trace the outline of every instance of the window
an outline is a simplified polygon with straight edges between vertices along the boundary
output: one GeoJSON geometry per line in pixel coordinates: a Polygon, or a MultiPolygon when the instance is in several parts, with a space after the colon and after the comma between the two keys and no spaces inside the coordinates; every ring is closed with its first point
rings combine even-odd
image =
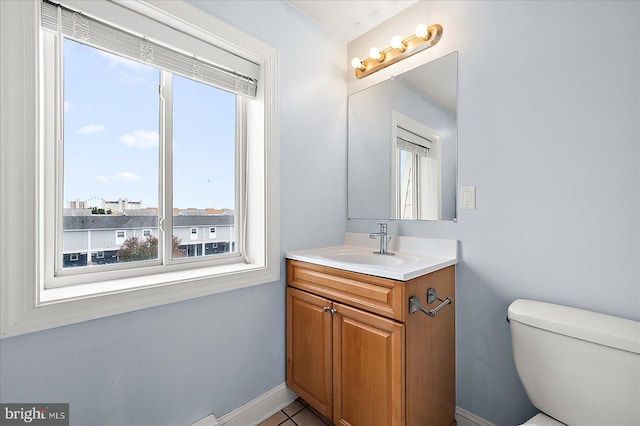
{"type": "MultiPolygon", "coordinates": [[[[254,98],[256,87],[255,78],[224,70],[205,59],[182,53],[174,48],[108,25],[87,15],[81,15],[69,9],[42,2],[43,44],[56,54],[44,54],[45,92],[51,103],[45,107],[54,134],[62,134],[62,138],[52,140],[52,147],[58,140],[57,153],[60,162],[51,171],[53,180],[65,182],[57,200],[56,230],[62,244],[56,247],[53,274],[59,280],[51,285],[65,285],[64,276],[120,269],[143,266],[163,266],[193,261],[187,258],[203,256],[225,262],[242,262],[243,241],[238,238],[238,229],[231,220],[227,223],[229,243],[238,241],[237,250],[220,253],[207,253],[200,248],[193,248],[191,256],[187,256],[179,249],[182,238],[180,231],[185,225],[216,220],[208,211],[230,211],[241,220],[245,211],[236,208],[239,199],[244,198],[244,137],[244,97],[254,98]],[[117,231],[118,262],[108,264],[88,262],[85,269],[67,267],[61,253],[74,250],[83,238],[64,238],[66,232],[93,234],[98,237],[85,240],[99,243],[100,232],[114,226],[131,226],[128,239],[125,231],[117,231]],[[91,209],[89,222],[76,211],[65,211],[61,206],[70,205],[74,200],[87,199],[95,192],[109,195],[100,202],[115,209],[91,209]],[[152,226],[157,238],[150,231],[140,239],[133,230],[143,225],[152,226]],[[173,219],[174,211],[187,211],[178,221],[173,219]],[[102,161],[95,161],[96,152],[102,161]]],[[[198,228],[190,228],[189,241],[199,240],[198,228]]],[[[76,280],[91,282],[93,278],[87,275],[76,280]]],[[[249,73],[255,73],[253,64],[247,63],[249,73]]]]}
{"type": "Polygon", "coordinates": [[[151,230],[149,229],[144,229],[143,232],[143,237],[147,237],[151,236],[151,230]]]}
{"type": "Polygon", "coordinates": [[[69,255],[69,259],[71,262],[75,262],[79,260],[79,254],[77,253],[72,253],[69,255]]]}
{"type": "Polygon", "coordinates": [[[181,2],[162,2],[152,6],[135,2],[120,3],[103,1],[72,3],[83,9],[79,15],[66,8],[63,0],[62,9],[44,2],[3,2],[0,17],[0,48],[11,72],[0,74],[2,127],[0,131],[3,141],[24,134],[25,143],[3,147],[3,158],[21,166],[4,169],[0,189],[8,204],[24,206],[19,212],[10,212],[0,224],[0,235],[14,234],[8,223],[24,225],[23,250],[8,249],[6,241],[0,241],[3,253],[33,251],[33,256],[4,258],[0,282],[2,290],[0,332],[3,337],[278,280],[280,263],[277,236],[277,85],[277,50],[181,2]],[[216,113],[233,119],[233,140],[211,138],[211,130],[203,130],[203,152],[190,152],[192,140],[182,141],[196,123],[200,105],[188,103],[195,90],[208,107],[217,96],[216,111],[205,110],[200,117],[216,113]],[[191,244],[194,256],[188,257],[174,237],[179,230],[191,231],[189,224],[179,221],[188,217],[204,229],[214,226],[225,241],[215,250],[207,250],[204,243],[191,244]],[[131,240],[134,236],[151,245],[157,232],[157,258],[140,260],[137,265],[122,261],[121,244],[115,243],[115,239],[131,240]],[[129,116],[102,122],[106,114],[89,116],[82,104],[97,108],[110,107],[114,114],[128,102],[144,106],[131,115],[139,125],[122,128],[129,116]],[[129,97],[118,96],[115,90],[144,81],[118,71],[133,70],[154,84],[134,90],[129,97]],[[199,194],[204,204],[194,206],[184,197],[196,192],[191,179],[208,183],[210,190],[199,194]],[[184,166],[190,161],[219,155],[221,163],[205,172],[203,167],[184,166]],[[89,190],[75,198],[73,182],[90,175],[89,190]],[[208,194],[224,194],[229,203],[209,204],[208,194]],[[73,75],[95,75],[93,85],[86,85],[73,75]],[[65,215],[65,200],[75,207],[79,216],[65,215]],[[25,182],[24,191],[14,191],[7,182],[25,182]],[[186,60],[170,61],[172,51],[181,53],[186,60]],[[62,34],[58,34],[57,16],[62,14],[62,34]],[[72,242],[71,228],[84,238],[72,242]],[[215,225],[202,220],[202,216],[215,216],[215,225]],[[109,151],[115,151],[115,160],[104,161],[109,151]],[[77,266],[67,268],[73,252],[77,266]],[[129,166],[145,167],[144,176],[129,166]],[[42,30],[38,36],[38,15],[42,15],[42,30]],[[42,53],[38,61],[32,52],[35,47],[42,53]],[[153,193],[142,197],[128,190],[153,193]],[[99,172],[103,162],[113,170],[99,172]],[[140,237],[139,230],[151,230],[150,235],[140,237]],[[88,245],[73,251],[82,240],[88,245]],[[93,60],[73,62],[79,56],[93,60]],[[40,84],[34,84],[40,68],[40,84]],[[120,74],[108,81],[110,72],[120,74]],[[92,309],[99,300],[101,310],[92,309]],[[70,101],[79,93],[79,102],[70,101]]]}
{"type": "MultiPolygon", "coordinates": [[[[203,256],[223,263],[242,262],[244,245],[233,220],[225,220],[230,250],[225,252],[207,252],[200,247],[181,247],[183,228],[194,223],[214,223],[218,219],[208,211],[233,212],[233,218],[242,222],[246,210],[237,208],[246,186],[244,180],[245,124],[244,98],[254,98],[257,85],[255,78],[226,70],[207,59],[185,54],[173,47],[111,26],[88,15],[76,13],[71,9],[42,2],[44,57],[45,118],[50,124],[45,139],[56,133],[63,137],[51,140],[59,161],[50,171],[51,179],[65,184],[54,203],[56,212],[54,225],[58,240],[49,287],[62,286],[77,282],[89,283],[95,280],[90,273],[136,268],[134,274],[144,273],[138,266],[163,267],[182,264],[203,256]],[[65,264],[62,253],[74,250],[78,244],[100,244],[100,234],[114,226],[130,226],[129,232],[116,230],[117,262],[88,262],[83,269],[65,264]],[[70,205],[76,200],[87,199],[95,192],[108,195],[100,202],[114,209],[95,209],[85,211],[88,220],[75,210],[67,212],[62,206],[70,205]],[[86,234],[88,238],[65,238],[64,233],[86,234]],[[134,230],[141,226],[152,226],[139,237],[134,230]]],[[[199,240],[198,228],[191,226],[188,241],[199,240]]],[[[245,60],[250,76],[257,73],[254,64],[245,60]]]]}
{"type": "Polygon", "coordinates": [[[216,237],[216,227],[210,227],[209,230],[209,239],[215,239],[216,237]]]}

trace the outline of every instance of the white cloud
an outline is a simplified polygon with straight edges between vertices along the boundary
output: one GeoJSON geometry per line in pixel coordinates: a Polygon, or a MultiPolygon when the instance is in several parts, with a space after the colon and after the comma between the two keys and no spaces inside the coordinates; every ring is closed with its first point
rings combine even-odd
{"type": "Polygon", "coordinates": [[[132,132],[133,133],[128,133],[120,137],[120,141],[126,145],[146,149],[153,148],[158,146],[159,136],[158,132],[154,131],[148,131],[139,129],[132,132]]]}
{"type": "Polygon", "coordinates": [[[108,178],[106,176],[100,175],[96,175],[95,178],[96,181],[101,183],[105,183],[108,182],[108,178]]]}
{"type": "MultiPolygon", "coordinates": [[[[119,81],[124,84],[129,85],[141,85],[148,84],[149,80],[145,77],[143,76],[127,74],[124,74],[119,77],[119,81]]],[[[157,83],[155,87],[153,88],[157,87],[157,83]]]]}
{"type": "Polygon", "coordinates": [[[99,55],[108,60],[109,64],[111,68],[123,67],[128,69],[137,71],[142,72],[150,72],[153,68],[144,64],[115,55],[109,53],[104,51],[99,50],[99,55]]]}
{"type": "Polygon", "coordinates": [[[134,173],[130,172],[121,172],[116,175],[116,176],[119,180],[123,180],[128,182],[132,182],[137,181],[140,177],[140,176],[134,173]]]}
{"type": "Polygon", "coordinates": [[[87,125],[78,130],[78,133],[87,135],[89,134],[93,134],[102,132],[106,129],[104,125],[97,125],[93,124],[91,125],[87,125]]]}

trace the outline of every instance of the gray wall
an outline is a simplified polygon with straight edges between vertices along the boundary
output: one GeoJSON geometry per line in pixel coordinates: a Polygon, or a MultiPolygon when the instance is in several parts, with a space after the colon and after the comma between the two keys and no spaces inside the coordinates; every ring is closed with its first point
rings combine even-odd
{"type": "MultiPolygon", "coordinates": [[[[6,339],[0,340],[0,399],[4,402],[70,402],[72,425],[187,425],[211,413],[222,416],[285,381],[285,286],[283,260],[281,281],[241,290],[6,339]]],[[[196,4],[235,26],[279,49],[280,85],[280,242],[282,251],[341,243],[345,229],[346,193],[346,46],[325,33],[289,5],[279,2],[204,2],[196,4]]]]}
{"type": "MultiPolygon", "coordinates": [[[[459,184],[477,186],[477,209],[459,211],[459,223],[399,223],[396,230],[402,235],[460,239],[461,260],[457,268],[457,405],[498,425],[518,425],[536,412],[525,395],[513,365],[509,328],[505,320],[507,306],[518,297],[558,303],[640,320],[640,104],[640,2],[582,1],[556,2],[420,2],[375,31],[349,45],[348,57],[363,55],[363,46],[385,45],[394,32],[407,33],[421,20],[444,25],[444,37],[428,58],[459,50],[459,184]]],[[[348,221],[349,231],[368,232],[376,228],[374,221],[348,221]]],[[[349,75],[349,92],[358,90],[357,84],[349,75]]]]}

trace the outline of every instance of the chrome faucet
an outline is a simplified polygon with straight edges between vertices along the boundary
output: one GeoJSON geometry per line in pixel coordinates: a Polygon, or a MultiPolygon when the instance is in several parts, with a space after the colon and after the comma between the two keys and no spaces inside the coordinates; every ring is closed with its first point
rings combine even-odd
{"type": "Polygon", "coordinates": [[[377,223],[380,227],[379,231],[374,233],[369,233],[369,238],[372,239],[379,237],[380,248],[379,251],[375,251],[372,253],[376,254],[389,255],[393,255],[393,253],[388,252],[387,248],[390,241],[392,237],[389,237],[387,231],[387,223],[377,223]]]}

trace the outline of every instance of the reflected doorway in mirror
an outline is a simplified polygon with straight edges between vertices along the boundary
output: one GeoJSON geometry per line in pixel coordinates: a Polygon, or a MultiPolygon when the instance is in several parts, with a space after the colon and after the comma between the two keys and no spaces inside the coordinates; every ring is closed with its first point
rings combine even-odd
{"type": "Polygon", "coordinates": [[[406,220],[442,220],[441,191],[441,176],[440,135],[432,128],[397,111],[391,110],[392,145],[391,162],[391,204],[394,209],[394,218],[406,220]]]}

